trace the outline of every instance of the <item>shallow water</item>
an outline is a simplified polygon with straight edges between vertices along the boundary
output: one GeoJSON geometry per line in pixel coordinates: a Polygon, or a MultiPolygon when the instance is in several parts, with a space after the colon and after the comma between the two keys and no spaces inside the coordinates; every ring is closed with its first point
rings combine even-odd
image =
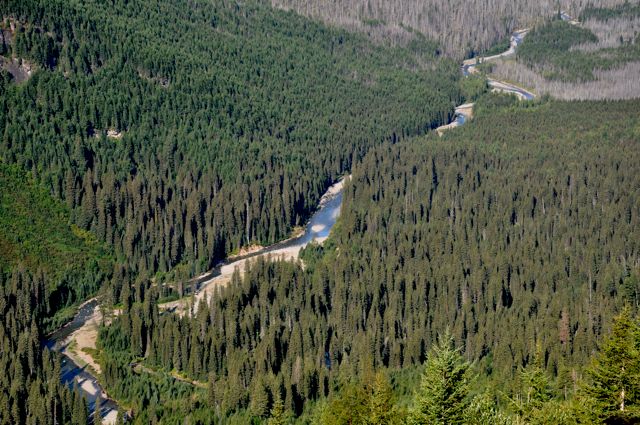
{"type": "MultiPolygon", "coordinates": [[[[91,415],[93,413],[98,395],[102,396],[101,412],[103,417],[118,410],[118,405],[113,400],[108,399],[101,385],[89,371],[73,362],[69,357],[61,351],[65,348],[62,342],[75,331],[83,326],[93,315],[98,303],[97,299],[92,299],[81,306],[71,322],[53,333],[44,342],[45,346],[53,351],[62,352],[62,360],[61,382],[71,388],[77,386],[82,395],[86,398],[91,415]],[[81,384],[85,384],[83,389],[81,384]]],[[[314,240],[327,238],[339,216],[342,203],[342,183],[337,191],[335,185],[330,188],[321,199],[317,210],[306,225],[304,233],[298,237],[272,245],[260,251],[237,258],[225,265],[231,265],[244,259],[268,253],[275,253],[279,250],[294,248],[302,248],[314,240]]],[[[205,276],[199,278],[200,282],[220,274],[220,269],[224,265],[220,265],[205,276]]]]}
{"type": "Polygon", "coordinates": [[[79,392],[85,397],[89,408],[90,414],[93,415],[97,398],[101,396],[101,413],[103,418],[110,413],[118,410],[118,406],[113,400],[109,399],[98,381],[85,367],[81,367],[75,363],[72,359],[61,351],[65,348],[63,341],[75,331],[83,326],[93,315],[96,308],[98,308],[98,300],[92,299],[81,306],[71,322],[50,335],[44,342],[44,345],[52,351],[60,352],[62,356],[61,373],[61,382],[70,388],[77,387],[79,392]]]}

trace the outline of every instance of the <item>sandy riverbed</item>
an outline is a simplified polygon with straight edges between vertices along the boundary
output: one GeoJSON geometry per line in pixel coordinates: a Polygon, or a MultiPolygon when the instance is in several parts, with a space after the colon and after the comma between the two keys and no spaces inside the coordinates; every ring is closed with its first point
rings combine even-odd
{"type": "MultiPolygon", "coordinates": [[[[108,323],[110,319],[109,317],[104,318],[102,310],[94,298],[81,305],[80,309],[90,303],[94,303],[95,305],[82,325],[70,333],[63,339],[59,341],[55,344],[60,346],[60,352],[67,356],[69,360],[75,364],[70,370],[74,370],[76,367],[85,370],[79,373],[73,373],[73,379],[88,400],[92,402],[99,396],[103,401],[108,399],[108,395],[102,391],[96,380],[96,376],[101,373],[101,368],[99,364],[89,352],[96,349],[99,328],[103,321],[108,323]]],[[[117,417],[117,410],[112,407],[113,403],[102,406],[103,424],[115,424],[117,417]]],[[[121,314],[118,309],[111,314],[121,314]]]]}
{"type": "MultiPolygon", "coordinates": [[[[202,300],[208,301],[218,287],[227,285],[231,281],[234,271],[238,269],[238,273],[243,273],[247,263],[255,262],[260,258],[269,258],[273,260],[297,261],[300,252],[311,240],[321,244],[327,239],[328,231],[340,212],[339,208],[331,211],[330,223],[321,222],[308,226],[306,232],[310,233],[311,237],[305,238],[303,234],[297,243],[295,238],[288,244],[275,244],[284,246],[280,248],[267,247],[263,249],[264,253],[255,255],[251,257],[237,260],[224,265],[219,270],[214,277],[204,282],[198,292],[192,296],[160,305],[161,308],[174,310],[177,314],[183,314],[189,310],[194,311],[202,300]]],[[[320,200],[319,209],[321,210],[330,202],[338,196],[344,187],[345,179],[342,179],[330,187],[320,200]]]]}
{"type": "Polygon", "coordinates": [[[96,343],[98,335],[98,330],[103,318],[102,311],[97,305],[93,310],[93,312],[89,319],[79,328],[74,331],[60,343],[64,348],[60,351],[65,354],[77,364],[82,367],[87,365],[98,374],[102,372],[100,366],[91,355],[87,353],[84,349],[96,349],[96,343]]]}

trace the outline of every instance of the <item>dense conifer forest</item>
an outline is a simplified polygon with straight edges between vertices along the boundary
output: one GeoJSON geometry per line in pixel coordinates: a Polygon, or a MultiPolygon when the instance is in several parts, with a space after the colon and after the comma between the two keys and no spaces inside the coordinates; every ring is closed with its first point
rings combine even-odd
{"type": "Polygon", "coordinates": [[[62,423],[73,414],[75,423],[84,423],[85,413],[55,381],[55,355],[40,356],[39,339],[74,313],[71,306],[108,287],[109,298],[119,298],[135,278],[171,271],[182,278],[207,269],[233,251],[251,243],[271,243],[285,237],[308,218],[324,189],[373,146],[423,133],[449,119],[454,104],[462,99],[455,62],[438,57],[437,44],[422,37],[421,42],[403,49],[378,47],[359,36],[331,29],[298,16],[251,3],[138,1],[91,2],[32,0],[1,2],[0,147],[2,194],[1,219],[3,362],[9,374],[1,383],[2,423],[62,423]],[[47,404],[41,410],[28,409],[31,398],[47,404]]]}
{"type": "MultiPolygon", "coordinates": [[[[557,7],[536,18],[541,4],[478,2],[461,12],[454,25],[424,32],[398,21],[408,38],[379,41],[391,22],[418,7],[408,0],[391,12],[379,7],[359,15],[368,35],[328,26],[260,1],[192,0],[8,0],[0,3],[0,365],[0,424],[97,424],[80,392],[61,384],[62,356],[42,346],[48,334],[73,318],[79,304],[97,295],[102,308],[96,347],[90,350],[101,371],[90,370],[121,408],[117,423],[152,424],[567,424],[640,422],[640,174],[640,101],[561,102],[545,96],[531,103],[489,93],[483,75],[463,79],[456,58],[478,50],[501,52],[507,43],[503,36],[519,22],[538,22],[517,53],[516,62],[552,81],[574,84],[598,80],[600,72],[637,63],[636,3],[606,9],[570,3],[590,25],[573,26],[552,18],[557,7]],[[341,215],[327,242],[306,246],[297,262],[260,258],[217,288],[213,297],[182,316],[162,303],[183,283],[247,246],[271,244],[291,236],[311,216],[324,190],[347,173],[341,215]],[[454,105],[475,100],[474,120],[439,137],[431,130],[452,120],[454,105]],[[478,29],[461,30],[477,6],[496,9],[476,44],[469,40],[478,29]],[[615,47],[593,23],[630,20],[615,47]]],[[[447,13],[452,4],[439,5],[423,23],[447,13]]],[[[313,0],[299,5],[307,14],[318,16],[313,0]]],[[[353,30],[335,16],[320,16],[353,30]]]]}
{"type": "Polygon", "coordinates": [[[8,165],[0,161],[0,252],[0,366],[4,372],[0,381],[0,424],[42,423],[67,423],[85,425],[87,416],[86,405],[79,396],[60,384],[60,358],[41,347],[41,338],[70,319],[74,313],[72,306],[96,292],[101,284],[108,280],[113,270],[113,261],[107,250],[89,233],[69,224],[68,209],[59,201],[52,199],[48,191],[15,165],[8,165]]]}
{"type": "Polygon", "coordinates": [[[625,304],[636,308],[640,300],[638,177],[633,170],[638,158],[639,102],[518,104],[509,97],[496,96],[480,101],[474,123],[439,139],[434,136],[376,148],[356,164],[344,195],[343,215],[330,244],[307,248],[301,264],[261,261],[218,292],[209,305],[202,304],[193,318],[160,313],[154,305],[154,289],[144,284],[123,296],[124,313],[100,337],[105,350],[105,380],[114,388],[124,381],[122,396],[142,411],[149,405],[154,415],[166,411],[164,399],[147,400],[144,384],[134,393],[134,371],[129,365],[137,360],[160,375],[149,374],[154,381],[173,370],[197,383],[194,389],[221,419],[230,414],[266,417],[275,399],[283,400],[284,409],[304,422],[317,412],[308,412],[321,400],[334,397],[369,371],[395,374],[418,367],[429,359],[428,351],[448,327],[452,342],[487,387],[508,388],[500,405],[506,415],[523,415],[506,401],[517,396],[520,371],[534,369],[549,381],[549,400],[569,401],[582,381],[583,368],[610,327],[614,316],[625,304]]]}
{"type": "Polygon", "coordinates": [[[189,272],[204,271],[231,252],[251,243],[272,243],[283,238],[308,217],[325,188],[369,148],[380,143],[422,133],[449,118],[454,102],[461,100],[455,64],[437,57],[435,44],[425,40],[417,50],[393,50],[374,46],[359,37],[323,27],[293,15],[250,4],[241,7],[232,3],[186,2],[179,4],[164,2],[39,2],[34,0],[3,3],[2,12],[15,27],[10,55],[34,62],[40,69],[24,85],[7,84],[3,102],[1,155],[31,172],[71,208],[73,220],[81,229],[92,231],[126,259],[133,271],[149,274],[167,271],[180,264],[189,264],[189,272]]]}

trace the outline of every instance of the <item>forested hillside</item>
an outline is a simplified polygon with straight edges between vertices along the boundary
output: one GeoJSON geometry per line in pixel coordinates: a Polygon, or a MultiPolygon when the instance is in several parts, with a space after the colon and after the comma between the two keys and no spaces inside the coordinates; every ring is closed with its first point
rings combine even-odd
{"type": "Polygon", "coordinates": [[[102,283],[108,280],[113,271],[113,260],[94,236],[71,225],[67,208],[49,195],[48,191],[15,166],[5,164],[0,159],[0,303],[0,367],[4,371],[0,380],[0,424],[46,423],[62,423],[85,424],[87,415],[86,406],[82,400],[60,384],[60,359],[46,350],[41,350],[41,338],[48,332],[60,326],[73,316],[71,306],[94,293],[102,283]]]}
{"type": "Polygon", "coordinates": [[[535,27],[527,36],[518,51],[516,60],[499,61],[493,71],[498,77],[520,82],[540,94],[547,93],[555,97],[565,99],[621,99],[636,98],[640,96],[640,85],[636,83],[640,78],[640,46],[638,35],[640,28],[639,4],[637,0],[614,8],[587,7],[581,15],[582,22],[578,26],[562,21],[557,17],[552,21],[548,21],[535,27]]]}
{"type": "MultiPolygon", "coordinates": [[[[208,306],[202,304],[195,318],[160,315],[154,305],[157,292],[147,285],[123,296],[124,313],[100,336],[105,349],[106,379],[114,389],[129,381],[124,397],[146,416],[167,414],[170,396],[148,399],[147,385],[127,366],[136,359],[165,378],[173,370],[210,387],[207,393],[195,387],[201,409],[214,408],[221,419],[230,414],[265,417],[278,398],[293,415],[308,419],[315,402],[336,395],[346,385],[365,378],[366,370],[386,370],[393,374],[406,373],[396,384],[396,392],[412,381],[411,371],[426,360],[428,351],[447,327],[465,359],[473,361],[486,389],[496,384],[515,397],[521,367],[536,367],[558,386],[557,396],[569,397],[577,387],[582,369],[623,304],[638,306],[640,289],[639,176],[634,172],[640,152],[640,105],[638,101],[609,103],[543,103],[519,105],[510,97],[490,97],[479,103],[474,123],[441,137],[418,138],[374,149],[356,164],[344,195],[343,214],[329,245],[307,248],[303,264],[260,262],[217,294],[208,306]]],[[[146,379],[157,380],[158,375],[148,374],[146,379]]]]}
{"type": "MultiPolygon", "coordinates": [[[[366,34],[378,42],[403,44],[413,39],[416,30],[441,42],[446,53],[455,57],[471,56],[475,53],[485,50],[506,37],[515,29],[529,26],[551,16],[561,7],[566,9],[576,16],[591,3],[581,0],[572,0],[560,2],[548,0],[535,1],[483,0],[463,2],[453,2],[446,0],[399,0],[395,1],[377,0],[333,0],[329,2],[325,0],[271,0],[271,4],[278,7],[295,10],[307,16],[317,17],[327,22],[366,34]]],[[[601,0],[596,3],[601,7],[623,4],[626,0],[601,0]]]]}
{"type": "MultiPolygon", "coordinates": [[[[61,357],[43,347],[47,334],[71,318],[80,302],[97,295],[101,308],[92,310],[93,331],[75,348],[95,361],[89,370],[133,424],[367,424],[488,423],[515,424],[640,423],[640,174],[640,101],[562,102],[546,98],[522,103],[511,97],[486,93],[485,74],[463,79],[457,58],[491,47],[500,52],[510,29],[536,23],[512,62],[500,62],[493,72],[510,63],[555,84],[588,84],[638,65],[637,4],[608,0],[594,8],[576,0],[566,5],[585,20],[584,27],[557,21],[558,3],[491,0],[458,4],[443,1],[271,2],[339,25],[331,27],[261,1],[187,0],[5,0],[0,3],[0,366],[0,424],[95,424],[80,393],[60,385],[61,357]],[[324,245],[309,244],[296,263],[260,259],[218,286],[212,298],[184,316],[159,303],[176,287],[244,247],[270,244],[288,237],[309,218],[326,188],[346,173],[341,217],[324,245]],[[475,100],[474,120],[439,137],[431,130],[453,119],[453,106],[475,100]]],[[[633,97],[640,86],[628,81],[602,97],[633,97]]]]}
{"type": "Polygon", "coordinates": [[[460,95],[455,64],[437,57],[435,44],[425,39],[414,50],[375,47],[363,38],[316,24],[298,16],[249,3],[140,1],[104,3],[30,0],[2,2],[1,10],[11,42],[6,56],[30,61],[35,69],[27,83],[7,85],[2,100],[0,155],[31,172],[70,207],[74,222],[114,247],[134,271],[149,274],[186,264],[188,275],[208,268],[230,252],[250,243],[271,243],[288,236],[294,226],[304,223],[325,188],[373,145],[422,133],[448,119],[460,95]]]}
{"type": "Polygon", "coordinates": [[[0,213],[1,366],[8,372],[0,387],[0,423],[87,423],[87,410],[80,398],[58,384],[59,360],[39,345],[45,334],[71,317],[75,305],[101,290],[109,303],[136,291],[134,282],[178,270],[180,279],[207,269],[243,245],[272,243],[286,237],[309,217],[324,190],[373,147],[423,133],[449,119],[456,103],[463,100],[456,63],[439,57],[436,43],[424,38],[405,48],[379,47],[361,37],[256,3],[239,4],[220,1],[119,1],[14,0],[0,2],[0,194],[2,202],[0,213]]]}
{"type": "MultiPolygon", "coordinates": [[[[96,291],[100,278],[96,276],[101,268],[111,274],[112,260],[92,234],[81,230],[70,224],[68,210],[61,202],[54,200],[46,190],[29,176],[15,166],[10,166],[0,162],[0,186],[3,190],[0,194],[0,225],[3,230],[0,236],[0,272],[7,273],[19,267],[32,271],[41,271],[50,277],[49,291],[58,291],[61,295],[77,301],[96,291]],[[64,289],[56,288],[58,284],[67,285],[64,289]]],[[[55,304],[67,304],[67,299],[58,299],[55,304]]]]}

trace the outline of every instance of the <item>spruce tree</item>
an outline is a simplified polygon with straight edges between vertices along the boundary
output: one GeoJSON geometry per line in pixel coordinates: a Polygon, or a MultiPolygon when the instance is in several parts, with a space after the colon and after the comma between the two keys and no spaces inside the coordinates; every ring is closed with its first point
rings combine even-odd
{"type": "Polygon", "coordinates": [[[270,417],[267,423],[269,425],[283,425],[287,423],[286,412],[285,412],[283,400],[279,394],[277,393],[271,410],[270,417]]]}
{"type": "Polygon", "coordinates": [[[509,425],[514,422],[511,417],[507,415],[499,408],[494,396],[489,393],[485,392],[474,397],[465,412],[466,418],[465,423],[477,425],[509,425]]]}
{"type": "Polygon", "coordinates": [[[529,422],[540,411],[546,408],[545,404],[552,399],[553,395],[550,379],[544,369],[543,361],[542,348],[538,345],[532,362],[527,367],[522,369],[520,373],[520,392],[513,402],[515,408],[519,415],[524,421],[529,422]]]}
{"type": "Polygon", "coordinates": [[[254,386],[251,396],[250,407],[252,415],[262,418],[267,416],[269,412],[269,395],[265,387],[262,382],[257,381],[254,386]]]}
{"type": "Polygon", "coordinates": [[[431,424],[444,424],[448,425],[464,423],[464,415],[469,403],[469,388],[471,380],[470,371],[470,365],[461,355],[458,349],[454,348],[453,339],[448,330],[440,339],[437,345],[433,347],[428,355],[419,391],[414,395],[414,404],[409,416],[409,423],[414,425],[431,424]]]}
{"type": "Polygon", "coordinates": [[[600,420],[607,422],[619,422],[640,420],[640,328],[637,319],[632,318],[629,308],[625,307],[620,314],[614,320],[612,332],[604,342],[599,354],[595,357],[591,365],[587,370],[587,374],[591,381],[590,385],[584,386],[584,391],[591,403],[592,414],[600,420]]]}
{"type": "Polygon", "coordinates": [[[367,423],[373,425],[385,425],[397,423],[398,412],[396,410],[394,406],[393,393],[392,388],[387,377],[382,372],[378,372],[375,377],[375,380],[373,386],[373,392],[370,398],[369,409],[369,415],[367,423]]]}

